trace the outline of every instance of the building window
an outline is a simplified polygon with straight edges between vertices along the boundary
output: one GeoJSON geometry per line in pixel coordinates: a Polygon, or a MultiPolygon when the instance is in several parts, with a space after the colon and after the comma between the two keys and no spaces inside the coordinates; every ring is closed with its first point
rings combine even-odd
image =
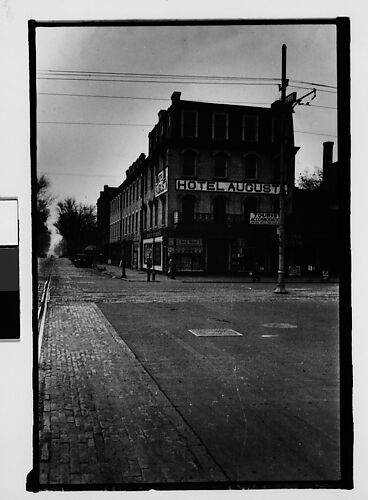
{"type": "Polygon", "coordinates": [[[214,174],[215,178],[225,178],[227,174],[227,161],[228,159],[226,154],[224,153],[217,153],[214,157],[214,174]]]}
{"type": "Polygon", "coordinates": [[[197,155],[196,152],[192,151],[185,151],[183,154],[183,175],[186,176],[195,176],[196,166],[196,159],[197,155]]]}
{"type": "Polygon", "coordinates": [[[147,193],[148,185],[148,172],[146,169],[144,176],[144,193],[147,193]]]}
{"type": "Polygon", "coordinates": [[[138,225],[139,215],[137,210],[136,214],[135,225],[135,232],[138,233],[138,225]]]}
{"type": "Polygon", "coordinates": [[[149,227],[152,228],[153,226],[153,206],[151,203],[149,206],[149,227]]]}
{"type": "Polygon", "coordinates": [[[166,198],[163,196],[161,199],[161,225],[164,226],[166,225],[166,198]]]}
{"type": "Polygon", "coordinates": [[[279,118],[273,118],[272,123],[272,142],[275,143],[280,143],[281,139],[282,131],[282,120],[279,118]]]}
{"type": "Polygon", "coordinates": [[[223,140],[228,139],[228,115],[224,113],[214,113],[213,115],[212,128],[212,138],[215,139],[223,140]]]}
{"type": "Polygon", "coordinates": [[[193,222],[194,220],[195,201],[195,197],[191,195],[187,195],[183,197],[182,202],[182,216],[183,222],[193,222]]]}
{"type": "Polygon", "coordinates": [[[198,113],[195,111],[182,111],[181,134],[184,137],[197,137],[198,135],[198,113]]]}
{"type": "Polygon", "coordinates": [[[158,225],[158,205],[157,201],[156,201],[153,206],[154,208],[154,226],[157,227],[158,225]]]}
{"type": "Polygon", "coordinates": [[[154,167],[153,164],[150,170],[150,186],[151,190],[154,189],[154,167]]]}
{"type": "Polygon", "coordinates": [[[242,128],[242,137],[244,141],[254,142],[258,141],[258,116],[250,115],[244,115],[243,117],[242,128]]]}
{"type": "Polygon", "coordinates": [[[167,116],[167,121],[166,136],[169,137],[170,137],[171,133],[171,115],[169,112],[167,116]]]}
{"type": "Polygon", "coordinates": [[[226,198],[225,198],[221,196],[218,196],[214,198],[214,221],[217,223],[224,223],[226,218],[226,198]]]}
{"type": "Polygon", "coordinates": [[[245,166],[245,179],[256,179],[258,175],[259,158],[256,154],[251,154],[246,156],[244,160],[245,166]]]}
{"type": "Polygon", "coordinates": [[[146,230],[147,228],[147,208],[146,204],[143,208],[143,229],[146,230]]]}
{"type": "Polygon", "coordinates": [[[274,180],[280,180],[280,157],[277,157],[273,159],[273,174],[274,180]]]}

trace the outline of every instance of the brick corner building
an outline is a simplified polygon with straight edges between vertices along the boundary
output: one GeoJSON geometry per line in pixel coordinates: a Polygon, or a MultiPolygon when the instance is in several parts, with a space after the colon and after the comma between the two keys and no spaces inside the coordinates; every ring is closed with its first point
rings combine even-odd
{"type": "MultiPolygon", "coordinates": [[[[182,100],[180,92],[173,92],[169,109],[158,112],[158,122],[149,134],[149,149],[147,158],[143,153],[127,170],[126,178],[116,190],[110,192],[109,219],[109,257],[114,264],[124,258],[127,267],[145,269],[149,255],[156,271],[167,272],[169,256],[174,256],[177,270],[183,272],[234,273],[248,272],[256,260],[266,273],[276,273],[278,260],[277,231],[279,204],[281,117],[277,101],[269,108],[199,102],[182,100]]],[[[295,153],[292,113],[291,107],[286,120],[286,158],[287,212],[291,214],[295,173],[295,153]]],[[[106,204],[99,203],[100,210],[106,210],[106,204]]]]}

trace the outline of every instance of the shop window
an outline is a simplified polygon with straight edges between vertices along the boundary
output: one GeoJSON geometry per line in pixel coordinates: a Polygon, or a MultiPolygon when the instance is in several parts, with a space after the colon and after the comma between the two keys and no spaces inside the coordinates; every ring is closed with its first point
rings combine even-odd
{"type": "Polygon", "coordinates": [[[196,152],[192,151],[185,151],[183,154],[183,175],[186,176],[195,176],[196,166],[196,160],[197,156],[196,152]]]}
{"type": "Polygon", "coordinates": [[[183,197],[182,202],[183,222],[193,222],[194,220],[195,201],[195,197],[191,195],[187,195],[183,197]]]}
{"type": "Polygon", "coordinates": [[[244,141],[254,142],[258,141],[258,116],[245,115],[243,116],[242,129],[242,137],[244,141]]]}
{"type": "Polygon", "coordinates": [[[228,139],[228,115],[224,113],[214,113],[213,115],[212,128],[212,138],[215,139],[223,140],[228,139]]]}
{"type": "Polygon", "coordinates": [[[224,223],[226,218],[226,198],[225,198],[221,196],[217,196],[214,200],[214,221],[217,223],[224,223]]]}
{"type": "Polygon", "coordinates": [[[226,154],[224,153],[217,153],[214,157],[214,174],[215,178],[225,178],[227,173],[227,161],[228,159],[226,154]]]}
{"type": "Polygon", "coordinates": [[[153,265],[156,266],[161,266],[161,243],[159,242],[155,242],[153,245],[153,265]]]}
{"type": "Polygon", "coordinates": [[[244,160],[245,166],[245,179],[256,179],[258,174],[258,170],[259,160],[258,156],[254,154],[250,154],[252,155],[247,155],[244,160]]]}
{"type": "Polygon", "coordinates": [[[184,137],[197,137],[198,135],[198,113],[195,111],[183,111],[182,114],[182,126],[181,130],[183,138],[184,137]]]}

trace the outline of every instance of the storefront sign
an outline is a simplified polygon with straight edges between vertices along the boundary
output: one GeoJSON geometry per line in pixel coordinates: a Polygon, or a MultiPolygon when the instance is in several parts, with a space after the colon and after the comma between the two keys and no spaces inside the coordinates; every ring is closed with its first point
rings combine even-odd
{"type": "Polygon", "coordinates": [[[250,224],[261,225],[279,225],[279,213],[259,212],[257,213],[250,213],[250,224]]]}
{"type": "MultiPolygon", "coordinates": [[[[229,182],[206,180],[196,180],[176,179],[176,190],[181,191],[198,191],[230,193],[263,194],[279,194],[281,185],[272,183],[262,183],[236,182],[229,182]]],[[[285,190],[287,193],[287,186],[285,186],[285,190]]]]}
{"type": "Polygon", "coordinates": [[[179,245],[187,245],[191,246],[202,245],[202,241],[200,238],[194,239],[185,239],[179,238],[176,240],[176,244],[179,245]]]}
{"type": "Polygon", "coordinates": [[[157,197],[164,193],[168,191],[168,184],[167,173],[168,169],[166,167],[165,169],[160,171],[157,176],[157,182],[154,189],[155,195],[155,197],[157,197]]]}

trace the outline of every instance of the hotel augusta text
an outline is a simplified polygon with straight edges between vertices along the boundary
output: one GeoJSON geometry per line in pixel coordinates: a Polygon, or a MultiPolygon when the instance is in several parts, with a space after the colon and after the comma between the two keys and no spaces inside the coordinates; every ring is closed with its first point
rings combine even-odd
{"type": "MultiPolygon", "coordinates": [[[[280,185],[272,183],[265,183],[233,182],[228,182],[208,180],[196,180],[176,179],[176,191],[206,191],[230,193],[243,193],[266,194],[280,194],[280,185]]],[[[287,192],[287,186],[285,186],[285,192],[287,192]]]]}

